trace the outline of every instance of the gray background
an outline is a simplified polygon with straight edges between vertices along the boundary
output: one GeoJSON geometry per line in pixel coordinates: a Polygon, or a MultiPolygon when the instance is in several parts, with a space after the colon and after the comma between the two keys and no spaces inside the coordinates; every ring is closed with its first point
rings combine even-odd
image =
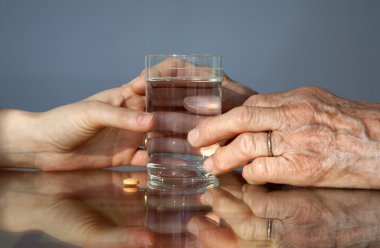
{"type": "Polygon", "coordinates": [[[320,85],[342,97],[380,102],[380,1],[359,0],[355,1],[344,0],[309,1],[305,0],[255,1],[225,1],[209,0],[173,1],[74,0],[0,0],[0,106],[18,108],[35,111],[42,111],[60,105],[79,100],[101,90],[116,86],[133,78],[144,68],[144,55],[152,53],[216,53],[224,56],[224,70],[234,79],[263,93],[287,90],[303,85],[320,85]]]}

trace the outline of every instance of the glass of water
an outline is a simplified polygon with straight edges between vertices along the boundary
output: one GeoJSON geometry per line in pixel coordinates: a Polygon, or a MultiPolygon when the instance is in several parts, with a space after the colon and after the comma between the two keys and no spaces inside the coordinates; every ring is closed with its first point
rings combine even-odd
{"type": "Polygon", "coordinates": [[[148,188],[166,191],[177,191],[183,193],[197,193],[213,187],[218,186],[218,179],[212,175],[203,170],[203,163],[206,157],[211,155],[218,148],[218,144],[200,148],[194,148],[187,141],[188,132],[205,118],[221,114],[221,84],[223,79],[222,60],[221,56],[207,55],[149,55],[145,57],[146,80],[147,84],[146,93],[146,111],[154,114],[154,127],[147,135],[147,148],[149,156],[148,167],[148,188]]]}

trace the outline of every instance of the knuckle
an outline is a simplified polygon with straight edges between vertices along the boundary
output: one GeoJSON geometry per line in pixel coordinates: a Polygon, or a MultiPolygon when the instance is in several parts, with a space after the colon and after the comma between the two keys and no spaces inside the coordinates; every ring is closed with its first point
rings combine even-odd
{"type": "Polygon", "coordinates": [[[224,209],[227,203],[227,200],[223,197],[218,197],[216,198],[215,198],[212,204],[212,207],[217,210],[224,209]]]}
{"type": "Polygon", "coordinates": [[[214,166],[217,170],[222,171],[226,170],[225,169],[225,166],[223,162],[224,160],[222,156],[221,157],[221,152],[220,150],[222,149],[219,149],[211,158],[214,166]]]}
{"type": "Polygon", "coordinates": [[[294,91],[297,92],[298,94],[311,95],[315,95],[317,93],[325,91],[323,88],[316,86],[303,86],[298,88],[294,91]]]}
{"type": "Polygon", "coordinates": [[[287,121],[283,122],[283,126],[284,125],[290,126],[289,125],[301,123],[302,124],[312,123],[314,121],[315,117],[315,108],[314,104],[309,100],[311,99],[305,99],[301,100],[297,103],[280,107],[280,115],[287,121]]]}
{"type": "Polygon", "coordinates": [[[235,108],[233,111],[237,112],[233,114],[237,115],[236,116],[236,119],[233,120],[235,127],[238,127],[245,126],[249,123],[250,123],[253,117],[253,114],[250,107],[246,106],[242,106],[235,108]]]}
{"type": "Polygon", "coordinates": [[[244,103],[244,105],[248,105],[253,106],[258,105],[261,100],[260,100],[262,95],[260,94],[256,94],[252,96],[247,99],[244,103]]]}
{"type": "Polygon", "coordinates": [[[266,178],[271,178],[271,172],[272,171],[268,170],[268,167],[267,160],[263,159],[261,159],[259,163],[255,165],[257,174],[263,176],[268,177],[266,178]]]}
{"type": "Polygon", "coordinates": [[[253,173],[252,168],[249,167],[251,166],[246,166],[243,168],[242,175],[242,176],[247,182],[252,184],[254,181],[255,175],[253,173]]]}
{"type": "Polygon", "coordinates": [[[256,140],[252,134],[248,133],[244,133],[239,136],[239,149],[245,158],[246,157],[251,157],[254,152],[255,152],[256,148],[255,140],[256,140]]]}

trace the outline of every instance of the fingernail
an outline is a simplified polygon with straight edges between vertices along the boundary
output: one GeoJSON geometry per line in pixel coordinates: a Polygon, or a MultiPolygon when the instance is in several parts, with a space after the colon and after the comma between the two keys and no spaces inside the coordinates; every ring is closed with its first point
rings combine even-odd
{"type": "Polygon", "coordinates": [[[198,129],[195,129],[191,130],[188,134],[188,140],[191,144],[195,144],[199,137],[199,131],[198,129]]]}
{"type": "Polygon", "coordinates": [[[189,112],[205,115],[211,115],[220,114],[221,112],[221,98],[216,96],[189,96],[191,97],[186,97],[184,100],[184,106],[189,112]]]}
{"type": "Polygon", "coordinates": [[[145,236],[141,237],[138,239],[138,243],[143,247],[152,247],[153,243],[153,242],[151,237],[143,237],[145,236]]]}
{"type": "Polygon", "coordinates": [[[144,114],[140,114],[137,118],[137,122],[138,124],[144,126],[142,125],[146,125],[153,117],[153,114],[147,113],[142,113],[144,114]]]}
{"type": "Polygon", "coordinates": [[[194,235],[197,236],[199,235],[199,228],[196,222],[192,219],[188,222],[187,226],[187,230],[194,235]]]}
{"type": "Polygon", "coordinates": [[[212,194],[210,192],[206,191],[203,195],[201,195],[200,199],[201,203],[209,205],[212,205],[213,199],[212,194]]]}
{"type": "Polygon", "coordinates": [[[211,172],[213,168],[213,162],[211,158],[207,159],[204,163],[204,170],[208,171],[206,172],[211,172]]]}

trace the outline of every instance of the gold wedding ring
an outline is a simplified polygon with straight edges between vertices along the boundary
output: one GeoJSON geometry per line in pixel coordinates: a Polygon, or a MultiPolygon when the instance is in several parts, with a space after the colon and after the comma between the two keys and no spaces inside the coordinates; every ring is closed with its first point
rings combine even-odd
{"type": "Polygon", "coordinates": [[[268,155],[269,157],[273,157],[272,141],[272,131],[268,131],[267,134],[267,141],[268,151],[268,155]]]}
{"type": "Polygon", "coordinates": [[[141,145],[136,148],[139,150],[147,150],[147,137],[145,137],[144,141],[144,145],[141,145]]]}
{"type": "Polygon", "coordinates": [[[267,228],[267,241],[270,241],[271,240],[272,224],[273,219],[268,219],[267,228]]]}

